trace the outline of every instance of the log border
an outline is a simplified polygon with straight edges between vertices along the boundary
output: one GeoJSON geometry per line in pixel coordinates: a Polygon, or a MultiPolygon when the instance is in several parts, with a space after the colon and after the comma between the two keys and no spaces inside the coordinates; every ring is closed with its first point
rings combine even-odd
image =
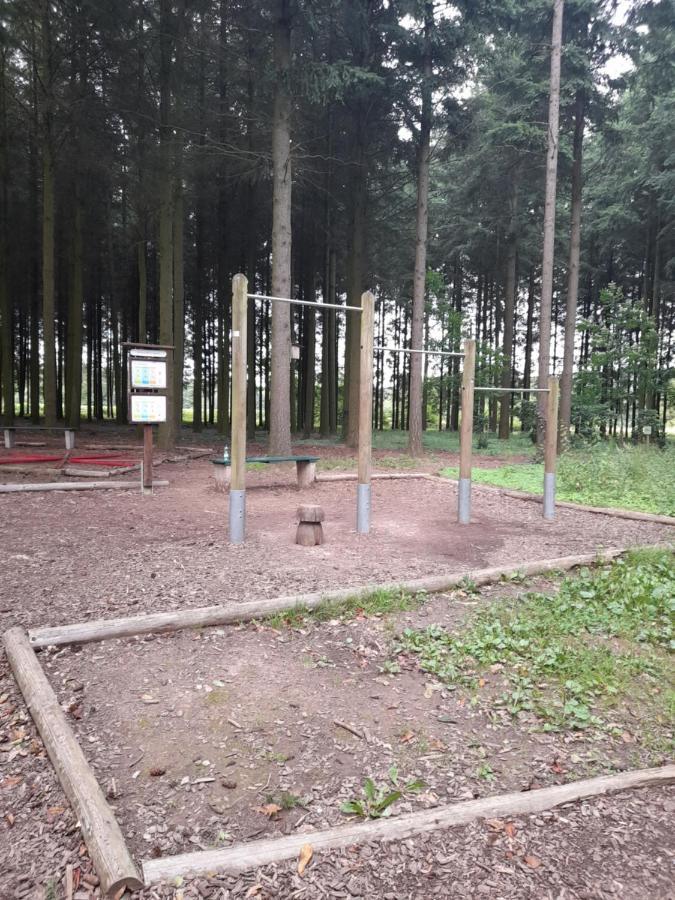
{"type": "Polygon", "coordinates": [[[14,627],[4,633],[3,642],[8,659],[17,683],[51,760],[61,785],[74,811],[105,895],[115,894],[121,889],[137,890],[145,886],[129,851],[117,821],[75,736],[67,721],[56,696],[22,628],[14,627]]]}
{"type": "Polygon", "coordinates": [[[185,628],[237,624],[301,607],[312,609],[326,602],[336,602],[365,596],[379,590],[399,590],[413,593],[440,592],[457,588],[468,579],[480,586],[514,575],[532,576],[555,570],[566,571],[581,566],[608,563],[632,548],[624,547],[601,550],[594,553],[553,558],[508,566],[497,567],[381,584],[376,583],[355,587],[251,601],[230,601],[221,605],[134,616],[75,623],[68,625],[30,629],[28,634],[31,645],[36,649],[71,644],[80,644],[115,638],[134,637],[142,634],[175,632],[185,628]]]}
{"type": "Polygon", "coordinates": [[[631,771],[609,776],[603,776],[525,792],[518,791],[475,800],[461,802],[384,819],[334,827],[329,829],[243,843],[227,848],[189,853],[156,859],[143,859],[142,867],[146,884],[178,877],[215,873],[236,874],[245,870],[296,857],[303,845],[310,844],[314,851],[336,849],[367,842],[399,840],[441,828],[464,825],[480,818],[525,815],[539,812],[579,800],[641,787],[675,783],[675,764],[657,768],[631,771]]]}
{"type": "Polygon", "coordinates": [[[542,560],[512,566],[435,576],[384,585],[374,585],[248,602],[232,602],[221,606],[75,624],[26,632],[20,627],[11,628],[2,636],[5,650],[19,688],[41,736],[61,784],[79,820],[80,828],[100,879],[103,895],[110,896],[125,888],[135,890],[172,875],[194,874],[214,870],[233,872],[297,855],[301,845],[309,840],[320,850],[375,840],[392,840],[470,821],[487,815],[524,814],[590,796],[635,787],[675,782],[675,765],[624,773],[529,792],[509,794],[422,811],[374,823],[369,822],[276,839],[266,839],[215,851],[207,851],[142,861],[142,880],[111,810],[35,654],[34,648],[180,630],[189,627],[236,623],[300,606],[312,609],[322,603],[361,596],[381,588],[423,592],[439,592],[457,587],[468,578],[480,586],[516,574],[528,576],[610,562],[632,548],[613,548],[587,554],[542,560]]]}

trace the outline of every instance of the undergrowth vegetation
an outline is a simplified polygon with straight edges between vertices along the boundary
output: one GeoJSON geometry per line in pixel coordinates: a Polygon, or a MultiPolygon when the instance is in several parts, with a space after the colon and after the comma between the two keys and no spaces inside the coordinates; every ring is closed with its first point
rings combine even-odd
{"type": "MultiPolygon", "coordinates": [[[[613,445],[595,445],[591,448],[570,451],[559,458],[556,491],[558,499],[595,506],[624,508],[675,516],[675,448],[671,445],[665,449],[638,447],[617,447],[613,445]]],[[[508,465],[490,469],[473,468],[472,478],[475,482],[490,484],[510,489],[541,493],[543,480],[543,464],[508,465]]],[[[453,478],[459,477],[457,468],[445,468],[440,474],[453,478]]]]}
{"type": "Polygon", "coordinates": [[[291,609],[280,612],[266,618],[264,622],[272,628],[299,627],[309,621],[322,622],[337,619],[346,619],[358,616],[379,616],[418,608],[424,600],[424,593],[415,594],[399,589],[378,589],[367,595],[350,597],[340,601],[325,600],[315,607],[310,608],[305,605],[299,605],[291,609]]]}
{"type": "Polygon", "coordinates": [[[673,720],[675,670],[669,652],[674,649],[675,559],[673,552],[653,550],[633,552],[609,567],[565,578],[556,594],[529,593],[515,604],[501,601],[480,612],[462,633],[452,634],[436,624],[420,630],[406,629],[399,637],[394,652],[414,655],[420,668],[451,688],[465,685],[517,717],[523,711],[537,718],[545,729],[582,729],[590,726],[611,728],[611,710],[627,698],[640,706],[640,719],[651,720],[658,728],[673,720]]]}

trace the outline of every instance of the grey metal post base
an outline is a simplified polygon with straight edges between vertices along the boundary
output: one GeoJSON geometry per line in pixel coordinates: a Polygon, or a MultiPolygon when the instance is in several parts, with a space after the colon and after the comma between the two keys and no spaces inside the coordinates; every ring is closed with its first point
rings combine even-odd
{"type": "Polygon", "coordinates": [[[458,520],[460,524],[470,524],[471,514],[471,479],[467,478],[460,478],[458,485],[458,520]]]}
{"type": "Polygon", "coordinates": [[[357,520],[356,529],[358,533],[368,534],[370,530],[371,485],[358,483],[357,487],[357,520]]]}
{"type": "Polygon", "coordinates": [[[231,543],[243,543],[245,536],[246,502],[246,490],[230,490],[229,495],[229,538],[231,543]]]}
{"type": "Polygon", "coordinates": [[[555,499],[556,477],[555,473],[550,473],[544,472],[544,479],[543,508],[543,517],[547,520],[553,520],[555,517],[555,499]]]}

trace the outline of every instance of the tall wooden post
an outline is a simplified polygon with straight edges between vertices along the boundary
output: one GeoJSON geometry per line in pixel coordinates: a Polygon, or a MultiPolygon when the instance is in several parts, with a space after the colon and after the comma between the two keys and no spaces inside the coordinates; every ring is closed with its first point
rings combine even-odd
{"type": "Polygon", "coordinates": [[[373,385],[374,323],[374,295],[369,291],[362,294],[361,301],[360,344],[360,381],[358,431],[358,473],[357,496],[357,519],[356,528],[357,532],[367,534],[370,530],[371,486],[372,447],[372,407],[373,385]]]}
{"type": "Polygon", "coordinates": [[[544,454],[543,518],[547,520],[553,520],[555,516],[555,493],[558,423],[559,380],[554,377],[548,377],[548,385],[546,427],[544,454]]]}
{"type": "Polygon", "coordinates": [[[143,493],[152,492],[153,480],[153,426],[149,424],[143,424],[143,483],[142,485],[143,493]]]}
{"type": "Polygon", "coordinates": [[[229,535],[231,543],[243,543],[245,534],[246,496],[245,485],[246,429],[247,329],[247,279],[243,274],[236,274],[233,279],[231,351],[232,369],[231,446],[231,477],[229,497],[229,535]]]}
{"type": "Polygon", "coordinates": [[[461,397],[460,452],[460,459],[458,493],[458,523],[463,524],[469,524],[471,517],[471,481],[474,392],[476,342],[472,338],[464,341],[464,350],[461,397]]]}

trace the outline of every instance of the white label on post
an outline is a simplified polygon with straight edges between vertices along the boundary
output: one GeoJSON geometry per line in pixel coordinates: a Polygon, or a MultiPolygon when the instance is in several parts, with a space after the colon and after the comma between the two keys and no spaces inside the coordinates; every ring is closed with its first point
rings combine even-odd
{"type": "Polygon", "coordinates": [[[652,427],[649,425],[644,425],[642,428],[642,433],[646,436],[650,436],[652,433],[652,427]]]}

